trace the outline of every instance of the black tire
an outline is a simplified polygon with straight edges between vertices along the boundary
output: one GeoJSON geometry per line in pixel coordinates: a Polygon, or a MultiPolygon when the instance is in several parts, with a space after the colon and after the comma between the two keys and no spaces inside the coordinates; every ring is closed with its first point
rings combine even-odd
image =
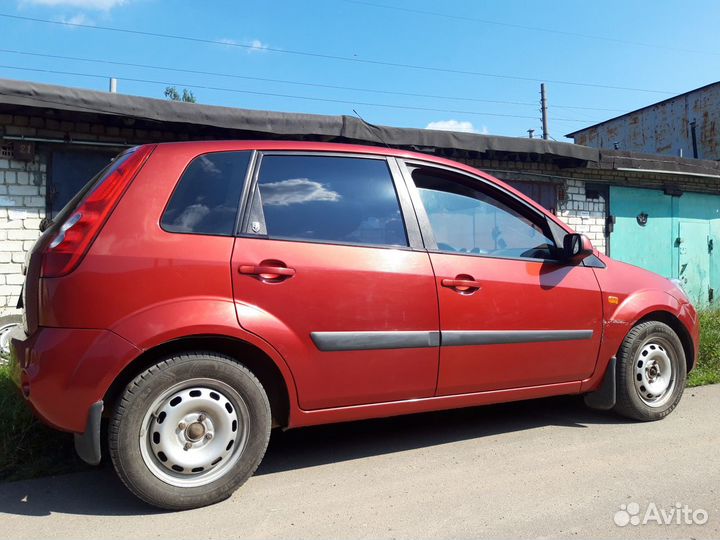
{"type": "Polygon", "coordinates": [[[673,411],[682,397],[687,377],[687,363],[682,343],[674,330],[662,322],[648,321],[637,325],[628,333],[617,355],[617,375],[616,384],[617,396],[614,411],[625,417],[642,421],[653,421],[662,419],[673,411]],[[670,360],[672,384],[664,394],[660,394],[655,398],[643,391],[643,375],[637,372],[643,369],[647,370],[648,362],[643,355],[649,353],[654,354],[653,345],[670,360]],[[655,405],[648,404],[654,400],[655,405]]]}
{"type": "MultiPolygon", "coordinates": [[[[172,356],[157,363],[144,371],[128,384],[111,416],[108,433],[108,446],[114,467],[124,484],[138,497],[151,505],[170,510],[192,509],[216,503],[227,498],[253,474],[263,458],[269,440],[271,425],[271,411],[267,396],[261,384],[249,370],[229,357],[213,353],[195,352],[172,356]],[[161,463],[153,446],[153,435],[148,434],[146,443],[140,432],[143,427],[159,425],[163,412],[149,416],[150,407],[158,412],[157,401],[170,392],[200,392],[195,388],[202,388],[207,395],[205,402],[222,398],[218,403],[231,404],[227,411],[237,410],[238,420],[233,437],[242,437],[242,444],[229,443],[232,454],[220,467],[222,462],[207,467],[205,472],[182,475],[166,469],[169,465],[161,463]],[[221,474],[204,485],[185,486],[169,484],[204,475],[221,474]],[[170,478],[171,474],[181,480],[170,478]]],[[[198,447],[189,450],[211,454],[210,450],[205,450],[199,445],[221,444],[221,425],[228,425],[227,419],[215,419],[218,432],[214,441],[211,434],[213,413],[207,413],[211,427],[206,432],[200,422],[205,417],[187,421],[196,427],[193,436],[200,432],[198,447]]],[[[171,425],[170,419],[164,428],[172,429],[178,438],[188,436],[190,428],[181,431],[181,424],[171,425]]],[[[177,451],[178,442],[170,435],[165,439],[177,451]]],[[[163,402],[163,407],[170,407],[169,402],[163,402]]],[[[191,402],[189,397],[186,402],[189,408],[191,402]]],[[[162,428],[152,427],[148,432],[162,428]]],[[[190,456],[181,452],[178,456],[190,456]]]]}

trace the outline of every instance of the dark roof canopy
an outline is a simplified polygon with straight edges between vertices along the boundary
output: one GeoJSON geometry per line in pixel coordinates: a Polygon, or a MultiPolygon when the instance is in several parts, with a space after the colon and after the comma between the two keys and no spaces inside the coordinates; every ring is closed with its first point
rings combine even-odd
{"type": "Polygon", "coordinates": [[[165,124],[207,126],[223,130],[241,131],[276,138],[298,138],[306,136],[322,137],[331,140],[426,150],[433,149],[483,154],[491,153],[532,154],[569,162],[598,162],[600,153],[597,149],[573,144],[536,139],[494,136],[466,133],[369,125],[355,116],[333,116],[253,110],[195,104],[28,82],[0,79],[0,107],[47,109],[64,111],[80,115],[89,113],[100,116],[114,116],[165,124]]]}

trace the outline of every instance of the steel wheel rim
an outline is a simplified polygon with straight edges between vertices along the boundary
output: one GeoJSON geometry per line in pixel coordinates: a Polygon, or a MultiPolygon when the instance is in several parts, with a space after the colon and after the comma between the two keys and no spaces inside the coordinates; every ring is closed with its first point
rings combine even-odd
{"type": "Polygon", "coordinates": [[[647,340],[636,355],[633,372],[635,388],[639,397],[646,405],[655,408],[664,406],[673,395],[677,379],[677,356],[673,347],[666,339],[654,337],[647,340]]]}
{"type": "Polygon", "coordinates": [[[212,379],[191,379],[175,385],[165,391],[152,403],[143,419],[139,435],[140,450],[144,462],[153,475],[164,482],[177,487],[197,487],[209,484],[220,478],[235,465],[242,455],[247,443],[250,421],[249,411],[245,402],[235,390],[226,384],[212,379]]]}
{"type": "Polygon", "coordinates": [[[10,339],[11,331],[17,326],[19,326],[19,323],[10,323],[4,324],[0,326],[0,351],[5,354],[9,354],[10,350],[10,339]]]}

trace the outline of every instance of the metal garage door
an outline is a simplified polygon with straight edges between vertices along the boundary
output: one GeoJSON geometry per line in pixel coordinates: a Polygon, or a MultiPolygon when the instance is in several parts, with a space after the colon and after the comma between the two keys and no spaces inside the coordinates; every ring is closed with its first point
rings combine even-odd
{"type": "Polygon", "coordinates": [[[611,257],[645,268],[670,278],[680,278],[695,304],[706,305],[714,301],[715,292],[720,285],[720,260],[714,246],[716,239],[720,238],[720,196],[712,194],[685,193],[681,196],[669,196],[658,190],[611,186],[610,191],[610,213],[616,220],[611,239],[611,257]]]}

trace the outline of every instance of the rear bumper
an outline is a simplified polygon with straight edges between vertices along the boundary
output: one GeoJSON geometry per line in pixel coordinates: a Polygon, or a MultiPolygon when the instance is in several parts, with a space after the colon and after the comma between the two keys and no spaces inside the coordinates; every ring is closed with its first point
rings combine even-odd
{"type": "Polygon", "coordinates": [[[118,367],[138,355],[141,351],[126,340],[110,331],[85,329],[39,328],[31,336],[27,336],[21,331],[13,335],[10,343],[13,378],[37,416],[45,423],[56,429],[81,434],[85,433],[90,423],[91,411],[94,405],[103,400],[105,393],[116,375],[118,367]]]}

